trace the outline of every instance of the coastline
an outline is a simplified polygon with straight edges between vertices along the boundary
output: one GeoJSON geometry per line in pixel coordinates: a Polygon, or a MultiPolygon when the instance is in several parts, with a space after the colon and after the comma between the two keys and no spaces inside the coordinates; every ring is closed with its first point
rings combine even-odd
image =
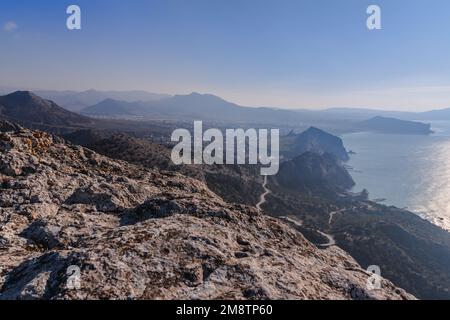
{"type": "Polygon", "coordinates": [[[357,152],[350,156],[350,160],[346,163],[346,167],[355,182],[355,186],[349,191],[354,192],[359,192],[364,189],[369,190],[369,200],[388,206],[392,206],[409,211],[443,229],[450,232],[450,200],[448,196],[450,185],[450,164],[447,160],[450,155],[450,121],[432,125],[432,129],[437,133],[426,137],[422,136],[384,135],[373,133],[344,134],[343,138],[346,148],[357,152]],[[384,198],[383,202],[376,201],[384,198]]]}

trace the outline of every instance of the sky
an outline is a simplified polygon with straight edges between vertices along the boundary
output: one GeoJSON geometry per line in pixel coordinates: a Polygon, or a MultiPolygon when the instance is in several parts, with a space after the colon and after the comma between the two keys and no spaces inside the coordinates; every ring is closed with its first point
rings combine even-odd
{"type": "Polygon", "coordinates": [[[155,0],[1,0],[0,5],[0,86],[38,89],[73,90],[144,90],[158,93],[181,94],[193,92],[211,93],[242,105],[321,109],[335,107],[350,107],[416,111],[450,107],[450,1],[445,0],[155,0]],[[66,27],[66,8],[72,4],[80,5],[82,29],[69,31],[66,27]],[[367,7],[376,3],[381,9],[382,30],[369,30],[366,25],[367,7]]]}

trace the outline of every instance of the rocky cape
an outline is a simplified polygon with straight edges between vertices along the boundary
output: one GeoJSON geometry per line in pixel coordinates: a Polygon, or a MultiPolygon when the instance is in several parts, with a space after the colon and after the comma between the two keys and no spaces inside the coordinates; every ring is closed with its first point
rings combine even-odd
{"type": "Polygon", "coordinates": [[[355,131],[365,131],[381,133],[396,134],[428,135],[434,133],[431,129],[431,125],[425,123],[414,121],[402,120],[393,118],[377,116],[370,119],[356,123],[355,126],[355,131]]]}
{"type": "Polygon", "coordinates": [[[331,154],[341,161],[345,161],[349,160],[349,156],[341,138],[314,127],[311,127],[298,135],[292,132],[288,135],[283,137],[282,142],[282,148],[281,152],[284,158],[292,159],[306,152],[313,152],[321,155],[325,153],[331,154]]]}
{"type": "Polygon", "coordinates": [[[383,278],[381,290],[368,291],[366,286],[369,275],[347,254],[336,246],[322,251],[309,242],[293,227],[276,218],[266,216],[254,208],[226,203],[199,181],[176,173],[147,169],[102,156],[88,149],[68,143],[62,139],[39,131],[31,131],[5,121],[0,121],[0,299],[411,299],[415,298],[383,278]],[[67,285],[69,266],[80,267],[80,289],[71,290],[67,285]]]}

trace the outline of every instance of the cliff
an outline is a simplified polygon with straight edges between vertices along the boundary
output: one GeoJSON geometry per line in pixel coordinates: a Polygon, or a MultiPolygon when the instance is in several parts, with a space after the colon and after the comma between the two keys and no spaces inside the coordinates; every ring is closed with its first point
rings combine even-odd
{"type": "Polygon", "coordinates": [[[327,153],[334,155],[338,159],[342,161],[347,161],[349,158],[348,154],[344,146],[342,139],[317,128],[312,127],[298,135],[290,134],[282,139],[282,151],[283,157],[291,159],[306,152],[313,152],[321,155],[327,153]]]}
{"type": "Polygon", "coordinates": [[[328,153],[321,155],[311,152],[306,152],[301,155],[291,160],[282,163],[278,174],[272,179],[285,188],[299,192],[306,193],[320,194],[329,193],[344,192],[355,184],[352,178],[345,168],[337,161],[334,156],[328,153]]]}

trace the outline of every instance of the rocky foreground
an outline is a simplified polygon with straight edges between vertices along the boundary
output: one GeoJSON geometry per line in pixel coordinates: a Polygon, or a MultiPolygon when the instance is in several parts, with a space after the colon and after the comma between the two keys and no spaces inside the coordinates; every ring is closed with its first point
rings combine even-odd
{"type": "Polygon", "coordinates": [[[101,156],[88,149],[69,144],[61,139],[41,132],[27,130],[7,122],[0,123],[0,299],[413,299],[414,297],[383,279],[381,290],[367,290],[368,274],[345,252],[337,248],[319,250],[296,230],[279,220],[264,215],[252,207],[228,204],[213,193],[202,182],[177,174],[147,169],[101,156]],[[67,269],[72,266],[80,268],[79,288],[68,286],[68,280],[73,279],[67,269]]]}

